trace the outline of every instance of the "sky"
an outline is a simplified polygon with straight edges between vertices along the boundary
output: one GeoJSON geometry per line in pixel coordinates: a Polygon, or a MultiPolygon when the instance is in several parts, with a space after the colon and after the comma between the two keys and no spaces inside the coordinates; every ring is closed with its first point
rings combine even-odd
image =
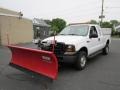
{"type": "MultiPolygon", "coordinates": [[[[54,18],[61,18],[67,21],[67,23],[76,23],[87,22],[91,20],[91,19],[95,19],[95,20],[99,21],[99,16],[101,12],[101,4],[102,0],[0,0],[0,7],[10,9],[10,10],[14,10],[19,12],[20,10],[23,14],[23,16],[31,19],[36,18],[44,19],[48,19],[52,20],[54,18]]],[[[111,20],[113,19],[120,20],[120,0],[104,0],[104,11],[105,19],[103,20],[111,20]]]]}

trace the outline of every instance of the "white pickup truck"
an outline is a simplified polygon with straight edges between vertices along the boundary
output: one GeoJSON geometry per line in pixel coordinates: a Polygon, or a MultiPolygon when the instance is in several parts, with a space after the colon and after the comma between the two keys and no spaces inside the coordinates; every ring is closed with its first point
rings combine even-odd
{"type": "MultiPolygon", "coordinates": [[[[85,68],[88,58],[93,56],[97,54],[98,52],[102,51],[103,54],[106,55],[109,53],[109,45],[111,41],[110,37],[111,31],[110,29],[101,29],[99,25],[89,24],[72,24],[74,25],[69,25],[65,28],[57,35],[55,37],[55,43],[54,52],[57,58],[58,58],[58,62],[69,62],[73,63],[76,69],[81,70],[85,68]]],[[[52,49],[54,37],[50,37],[41,41],[38,45],[42,50],[52,51],[52,49]]]]}

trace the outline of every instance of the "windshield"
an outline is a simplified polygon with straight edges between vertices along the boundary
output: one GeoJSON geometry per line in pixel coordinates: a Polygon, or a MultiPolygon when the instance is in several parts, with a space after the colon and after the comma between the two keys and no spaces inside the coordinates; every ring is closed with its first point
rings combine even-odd
{"type": "Polygon", "coordinates": [[[86,25],[75,25],[73,26],[68,26],[61,31],[59,35],[75,35],[82,36],[86,36],[88,32],[88,28],[90,28],[86,25]]]}

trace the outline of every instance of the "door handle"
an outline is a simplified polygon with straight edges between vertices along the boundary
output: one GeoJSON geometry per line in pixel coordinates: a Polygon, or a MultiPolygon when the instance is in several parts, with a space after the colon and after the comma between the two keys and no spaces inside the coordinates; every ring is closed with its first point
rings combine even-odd
{"type": "Polygon", "coordinates": [[[88,44],[90,41],[87,41],[88,44]]]}
{"type": "Polygon", "coordinates": [[[100,38],[98,38],[98,41],[100,41],[100,38]]]}

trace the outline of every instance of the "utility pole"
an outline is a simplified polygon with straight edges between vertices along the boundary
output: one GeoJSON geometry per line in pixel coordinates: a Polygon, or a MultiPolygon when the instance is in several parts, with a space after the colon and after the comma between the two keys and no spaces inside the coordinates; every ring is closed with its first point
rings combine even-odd
{"type": "Polygon", "coordinates": [[[102,5],[101,16],[102,16],[101,19],[101,24],[103,22],[103,18],[104,18],[103,14],[104,10],[104,0],[102,0],[102,5]]]}
{"type": "Polygon", "coordinates": [[[104,0],[102,0],[102,4],[101,11],[101,15],[98,17],[101,19],[100,24],[101,27],[103,20],[104,17],[105,19],[104,12],[104,0]]]}

